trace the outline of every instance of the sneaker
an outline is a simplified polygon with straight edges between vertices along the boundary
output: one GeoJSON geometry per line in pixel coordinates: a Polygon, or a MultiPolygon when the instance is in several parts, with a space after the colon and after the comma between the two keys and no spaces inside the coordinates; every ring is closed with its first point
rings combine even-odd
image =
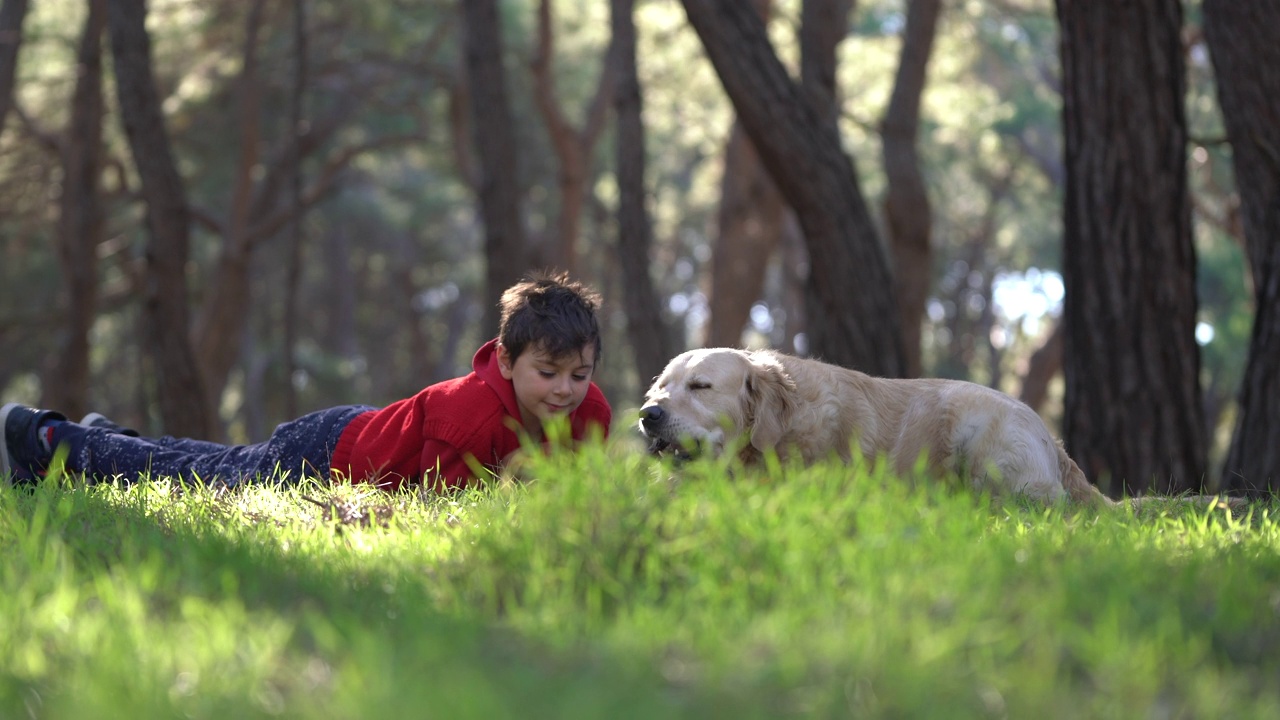
{"type": "Polygon", "coordinates": [[[0,408],[0,424],[4,431],[4,441],[0,446],[0,478],[8,482],[33,482],[44,475],[50,456],[38,436],[39,427],[47,420],[66,420],[65,416],[55,412],[38,410],[16,403],[9,403],[0,408]]]}
{"type": "Polygon", "coordinates": [[[140,435],[138,431],[120,425],[99,412],[90,412],[79,421],[79,425],[96,428],[102,428],[115,433],[132,437],[139,437],[140,435]]]}

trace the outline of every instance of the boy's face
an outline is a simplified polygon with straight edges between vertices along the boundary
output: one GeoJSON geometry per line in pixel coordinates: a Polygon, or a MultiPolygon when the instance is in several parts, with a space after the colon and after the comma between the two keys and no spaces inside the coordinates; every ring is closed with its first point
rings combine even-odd
{"type": "Polygon", "coordinates": [[[578,353],[572,353],[554,360],[536,345],[531,346],[513,361],[507,348],[498,344],[498,362],[502,377],[512,381],[524,428],[535,437],[542,437],[542,423],[554,417],[571,413],[582,403],[588,391],[594,368],[594,345],[588,344],[578,353]]]}

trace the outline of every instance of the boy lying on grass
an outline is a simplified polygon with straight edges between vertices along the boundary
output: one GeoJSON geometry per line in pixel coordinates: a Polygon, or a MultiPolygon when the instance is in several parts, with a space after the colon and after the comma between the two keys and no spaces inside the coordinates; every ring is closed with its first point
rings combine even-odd
{"type": "Polygon", "coordinates": [[[591,379],[601,354],[597,293],[563,275],[537,274],[507,289],[502,296],[499,334],[476,351],[470,374],[426,387],[417,394],[380,409],[363,405],[338,406],[314,412],[278,426],[266,442],[239,446],[175,437],[144,438],[93,412],[76,424],[57,412],[10,403],[0,408],[5,441],[0,447],[0,482],[31,483],[46,473],[56,448],[66,449],[65,469],[96,479],[121,478],[132,483],[142,474],[191,482],[221,481],[230,485],[272,477],[338,479],[369,482],[388,489],[421,482],[436,490],[462,487],[477,479],[474,465],[497,474],[508,457],[520,449],[522,435],[545,443],[544,422],[566,417],[574,441],[585,439],[594,427],[606,437],[611,419],[611,406],[591,379]]]}

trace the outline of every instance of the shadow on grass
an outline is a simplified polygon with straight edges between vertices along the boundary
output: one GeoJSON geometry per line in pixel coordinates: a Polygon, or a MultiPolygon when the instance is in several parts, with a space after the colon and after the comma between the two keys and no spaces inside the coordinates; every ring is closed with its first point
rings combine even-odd
{"type": "Polygon", "coordinates": [[[362,529],[329,515],[316,519],[316,527],[285,528],[227,509],[234,497],[193,499],[181,515],[156,507],[155,492],[85,487],[50,481],[29,490],[0,488],[0,539],[14,551],[2,563],[5,580],[28,583],[34,592],[9,612],[10,623],[26,623],[27,631],[10,635],[9,661],[0,660],[0,715],[55,717],[193,716],[388,717],[750,717],[766,715],[753,699],[666,680],[648,663],[597,643],[548,641],[473,617],[436,610],[427,560],[407,547],[401,561],[371,550],[362,563],[361,541],[388,530],[362,529]],[[49,598],[67,597],[61,610],[73,629],[60,635],[56,619],[46,624],[49,598]],[[334,542],[347,548],[334,554],[323,549],[334,542]],[[240,679],[217,675],[240,672],[240,679]]]}

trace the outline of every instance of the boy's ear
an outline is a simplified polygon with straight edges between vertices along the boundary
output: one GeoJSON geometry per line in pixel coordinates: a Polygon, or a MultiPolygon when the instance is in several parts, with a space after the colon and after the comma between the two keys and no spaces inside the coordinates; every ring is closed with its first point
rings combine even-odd
{"type": "Polygon", "coordinates": [[[497,359],[501,375],[504,379],[511,380],[513,376],[513,371],[514,361],[509,350],[500,342],[497,346],[497,359]]]}

